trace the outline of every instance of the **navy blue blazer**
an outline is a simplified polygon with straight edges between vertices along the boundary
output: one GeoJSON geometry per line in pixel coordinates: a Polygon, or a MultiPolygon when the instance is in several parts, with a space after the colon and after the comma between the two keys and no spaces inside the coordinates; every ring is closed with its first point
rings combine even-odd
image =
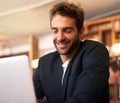
{"type": "Polygon", "coordinates": [[[39,100],[40,97],[41,99],[45,96],[46,96],[48,103],[109,103],[109,87],[108,83],[109,73],[109,54],[105,46],[104,45],[94,41],[86,40],[85,41],[80,43],[80,47],[76,54],[72,59],[69,64],[64,78],[63,84],[61,84],[62,72],[62,62],[60,56],[57,51],[48,54],[40,58],[39,63],[39,65],[34,74],[33,78],[36,96],[39,100]]]}

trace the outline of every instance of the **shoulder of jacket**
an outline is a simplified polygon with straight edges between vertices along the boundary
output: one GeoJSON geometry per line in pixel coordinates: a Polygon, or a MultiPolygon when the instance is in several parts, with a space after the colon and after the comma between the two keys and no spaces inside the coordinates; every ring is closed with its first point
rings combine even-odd
{"type": "Polygon", "coordinates": [[[91,47],[97,47],[95,46],[105,47],[105,45],[97,41],[89,40],[85,40],[84,42],[83,40],[83,45],[86,47],[90,48],[91,47]]]}
{"type": "Polygon", "coordinates": [[[56,51],[52,52],[51,52],[39,58],[42,60],[47,60],[52,59],[50,60],[57,58],[59,55],[60,54],[56,51]]]}

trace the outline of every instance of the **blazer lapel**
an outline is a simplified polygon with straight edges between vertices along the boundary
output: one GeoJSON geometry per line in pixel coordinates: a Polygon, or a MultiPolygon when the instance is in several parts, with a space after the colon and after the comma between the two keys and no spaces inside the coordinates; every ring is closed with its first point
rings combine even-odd
{"type": "Polygon", "coordinates": [[[65,74],[62,87],[63,89],[63,95],[62,95],[64,100],[66,100],[68,88],[68,84],[70,76],[71,70],[71,62],[70,62],[67,68],[67,70],[65,74]]]}
{"type": "Polygon", "coordinates": [[[71,60],[68,66],[64,79],[63,85],[63,89],[64,93],[63,92],[64,96],[64,100],[65,99],[68,97],[72,96],[73,92],[75,87],[74,87],[78,76],[81,72],[82,70],[81,65],[82,67],[81,63],[82,65],[81,61],[82,63],[82,57],[81,52],[78,52],[82,49],[80,49],[82,46],[82,42],[81,45],[73,59],[71,60]]]}
{"type": "MultiPolygon", "coordinates": [[[[52,82],[54,81],[54,85],[53,83],[54,86],[52,87],[54,91],[55,90],[56,99],[62,102],[64,100],[63,97],[63,88],[61,82],[63,72],[62,63],[60,58],[56,59],[56,60],[53,65],[53,73],[54,71],[52,78],[53,81],[52,82]],[[56,90],[54,89],[57,88],[56,90]]],[[[57,102],[57,101],[56,100],[56,102],[57,102]]]]}

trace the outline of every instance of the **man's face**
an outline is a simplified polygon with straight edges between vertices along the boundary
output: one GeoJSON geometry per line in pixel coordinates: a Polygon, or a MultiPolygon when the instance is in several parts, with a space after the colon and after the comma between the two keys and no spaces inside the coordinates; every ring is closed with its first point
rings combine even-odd
{"type": "Polygon", "coordinates": [[[54,15],[52,18],[51,23],[51,28],[52,32],[53,42],[56,48],[60,54],[61,55],[68,55],[73,53],[77,48],[79,44],[80,32],[79,34],[77,28],[75,24],[75,20],[74,19],[67,16],[63,16],[56,14],[58,15],[54,15]]]}

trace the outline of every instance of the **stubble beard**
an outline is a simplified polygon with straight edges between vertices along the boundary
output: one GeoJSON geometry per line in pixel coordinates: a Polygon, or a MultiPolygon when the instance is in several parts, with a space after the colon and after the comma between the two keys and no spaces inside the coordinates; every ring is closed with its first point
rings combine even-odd
{"type": "Polygon", "coordinates": [[[63,49],[58,48],[55,42],[54,41],[54,45],[60,55],[69,55],[73,53],[73,52],[77,50],[75,49],[78,49],[79,45],[80,42],[78,38],[72,42],[68,47],[62,50],[63,49]]]}

